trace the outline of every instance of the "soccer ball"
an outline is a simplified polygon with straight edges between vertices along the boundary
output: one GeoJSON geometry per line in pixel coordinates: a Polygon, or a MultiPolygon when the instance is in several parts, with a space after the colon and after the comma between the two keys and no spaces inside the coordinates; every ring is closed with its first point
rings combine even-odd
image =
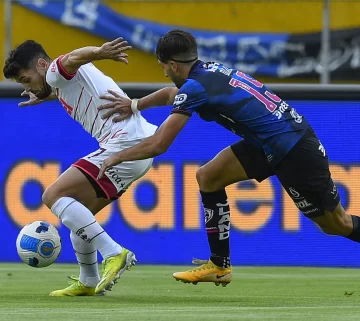
{"type": "Polygon", "coordinates": [[[58,257],[61,251],[61,240],[57,229],[52,225],[46,222],[40,221],[36,221],[23,227],[18,236],[16,241],[17,251],[23,262],[33,267],[42,268],[51,265],[58,257]]]}

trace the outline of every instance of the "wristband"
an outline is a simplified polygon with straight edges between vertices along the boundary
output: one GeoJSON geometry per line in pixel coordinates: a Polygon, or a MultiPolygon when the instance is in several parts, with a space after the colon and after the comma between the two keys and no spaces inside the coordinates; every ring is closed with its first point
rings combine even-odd
{"type": "Polygon", "coordinates": [[[138,99],[135,98],[131,100],[131,109],[133,113],[134,114],[139,112],[138,108],[137,107],[138,103],[138,99]]]}

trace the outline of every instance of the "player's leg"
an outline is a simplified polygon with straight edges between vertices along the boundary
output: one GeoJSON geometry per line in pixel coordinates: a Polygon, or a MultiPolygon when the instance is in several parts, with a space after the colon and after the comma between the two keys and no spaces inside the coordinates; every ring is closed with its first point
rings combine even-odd
{"type": "Polygon", "coordinates": [[[226,267],[230,265],[229,252],[230,213],[229,202],[226,194],[225,187],[234,183],[255,178],[260,182],[273,174],[272,170],[265,160],[265,156],[262,150],[256,148],[242,140],[220,152],[216,157],[200,168],[197,173],[197,178],[204,207],[206,225],[207,233],[212,254],[211,257],[212,262],[221,267],[226,267]]]}
{"type": "MultiPolygon", "coordinates": [[[[100,191],[104,192],[103,197],[110,199],[114,199],[118,197],[130,186],[132,182],[144,175],[150,168],[152,163],[152,159],[141,160],[139,161],[124,162],[109,169],[105,172],[106,176],[100,180],[97,180],[99,169],[104,159],[111,155],[114,151],[113,149],[109,150],[102,148],[100,150],[89,155],[80,160],[73,165],[86,174],[89,180],[95,189],[100,187],[100,191]]],[[[121,276],[124,271],[130,269],[136,262],[135,254],[125,248],[119,255],[105,258],[103,262],[103,272],[100,281],[95,290],[97,294],[101,292],[121,276]]]]}
{"type": "MultiPolygon", "coordinates": [[[[81,283],[87,287],[95,288],[100,281],[100,277],[98,268],[97,251],[95,245],[92,243],[85,242],[75,233],[71,231],[70,237],[80,269],[79,280],[81,283]]],[[[87,204],[87,208],[95,215],[104,208],[108,205],[113,201],[102,198],[98,198],[93,200],[90,204],[87,204]]]]}
{"type": "Polygon", "coordinates": [[[307,217],[316,223],[325,233],[335,235],[343,236],[360,243],[360,226],[358,216],[348,215],[340,204],[340,197],[336,186],[331,178],[328,161],[324,147],[313,133],[307,135],[298,143],[279,165],[275,167],[275,171],[285,189],[293,200],[295,204],[303,213],[307,217]]]}
{"type": "Polygon", "coordinates": [[[57,181],[46,190],[43,196],[43,201],[52,211],[57,216],[61,219],[62,223],[85,242],[93,244],[96,250],[98,250],[104,259],[103,264],[103,273],[95,290],[96,293],[100,293],[112,283],[121,274],[135,264],[136,259],[134,253],[122,247],[113,240],[103,229],[98,223],[89,209],[83,204],[90,204],[97,196],[94,186],[99,186],[108,200],[115,197],[120,191],[128,186],[130,178],[134,180],[134,177],[125,173],[125,177],[121,178],[116,168],[106,173],[105,177],[99,181],[96,178],[99,171],[100,163],[109,154],[103,153],[104,149],[100,149],[75,163],[72,167],[60,176],[57,181]],[[91,162],[92,158],[98,161],[95,164],[91,162]]]}
{"type": "Polygon", "coordinates": [[[356,242],[360,243],[360,217],[355,215],[347,214],[339,202],[336,208],[332,212],[325,210],[323,215],[315,218],[311,218],[322,230],[324,232],[331,235],[337,235],[342,236],[356,242]]]}
{"type": "Polygon", "coordinates": [[[248,177],[242,165],[234,153],[231,147],[228,147],[223,150],[210,161],[199,169],[196,174],[197,179],[204,208],[205,222],[206,230],[211,252],[210,260],[219,267],[226,268],[230,266],[230,249],[229,245],[230,229],[230,207],[226,192],[225,187],[236,182],[247,180],[248,177]]]}
{"type": "Polygon", "coordinates": [[[178,272],[173,274],[174,278],[186,282],[212,282],[225,285],[231,281],[230,249],[229,245],[230,229],[230,211],[229,202],[226,194],[225,187],[231,184],[249,179],[256,178],[259,182],[274,174],[267,163],[262,150],[256,148],[248,144],[243,140],[222,151],[213,159],[198,170],[197,174],[197,178],[204,208],[207,235],[211,253],[210,260],[200,267],[184,272],[178,272]]]}
{"type": "Polygon", "coordinates": [[[122,247],[111,238],[98,223],[94,217],[92,212],[83,204],[90,204],[93,200],[97,198],[96,192],[86,176],[76,167],[71,167],[59,177],[57,181],[47,188],[43,195],[43,202],[62,222],[66,226],[74,233],[82,238],[85,242],[93,244],[103,257],[105,259],[119,255],[122,251],[122,247]]]}
{"type": "MultiPolygon", "coordinates": [[[[357,242],[360,242],[360,221],[358,216],[347,214],[341,204],[337,189],[330,177],[329,182],[323,182],[323,184],[318,184],[318,187],[314,188],[294,187],[291,190],[287,189],[295,204],[303,213],[307,217],[317,224],[325,234],[342,236],[357,242]]],[[[294,183],[293,186],[297,186],[294,183]]]]}
{"type": "Polygon", "coordinates": [[[98,193],[87,177],[77,168],[71,167],[59,177],[57,181],[46,190],[43,196],[43,200],[46,205],[53,208],[55,204],[69,200],[68,205],[65,209],[64,214],[60,212],[62,221],[71,231],[70,238],[76,254],[77,259],[80,265],[80,280],[75,279],[72,285],[64,289],[51,292],[50,296],[68,296],[91,295],[95,295],[95,289],[100,279],[97,263],[97,249],[101,250],[103,256],[105,255],[103,245],[107,244],[105,249],[110,257],[119,256],[122,250],[121,246],[114,241],[104,232],[98,238],[100,242],[103,241],[102,248],[94,242],[85,239],[83,233],[78,233],[87,226],[91,227],[98,225],[96,230],[86,229],[85,234],[90,237],[97,235],[101,230],[93,215],[112,201],[110,200],[98,198],[98,193]]]}
{"type": "MultiPolygon", "coordinates": [[[[94,244],[86,242],[73,232],[71,230],[70,234],[70,238],[80,269],[79,277],[74,276],[70,277],[72,284],[64,289],[54,291],[50,293],[50,296],[91,296],[95,294],[95,289],[100,280],[97,258],[97,251],[94,244]]],[[[113,201],[102,198],[97,198],[88,203],[87,207],[94,215],[113,201]]]]}
{"type": "MultiPolygon", "coordinates": [[[[73,232],[70,232],[70,237],[80,269],[79,281],[84,285],[88,287],[96,287],[100,280],[97,258],[97,251],[94,244],[85,242],[77,235],[73,232]]],[[[103,192],[91,179],[86,173],[84,173],[92,184],[96,192],[98,198],[91,200],[86,206],[91,212],[94,216],[99,212],[105,207],[111,204],[114,200],[109,200],[105,198],[105,194],[103,192]]]]}

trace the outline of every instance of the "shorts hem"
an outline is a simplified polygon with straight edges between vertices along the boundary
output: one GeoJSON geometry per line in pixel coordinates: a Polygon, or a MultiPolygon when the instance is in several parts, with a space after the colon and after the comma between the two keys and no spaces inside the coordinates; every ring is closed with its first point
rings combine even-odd
{"type": "Polygon", "coordinates": [[[111,200],[111,199],[117,195],[117,190],[115,186],[106,175],[100,181],[96,178],[99,172],[99,168],[97,166],[90,162],[84,159],[80,159],[71,166],[78,168],[82,171],[89,175],[105,194],[107,199],[111,200]]]}

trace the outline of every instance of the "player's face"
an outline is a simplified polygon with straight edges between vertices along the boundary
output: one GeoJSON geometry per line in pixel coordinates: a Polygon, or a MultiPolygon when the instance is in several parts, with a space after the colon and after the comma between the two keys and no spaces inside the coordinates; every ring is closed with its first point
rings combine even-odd
{"type": "Polygon", "coordinates": [[[170,66],[166,63],[164,63],[159,60],[158,61],[159,65],[161,66],[163,70],[166,77],[169,77],[169,72],[170,66]]]}
{"type": "Polygon", "coordinates": [[[48,97],[51,93],[51,88],[46,82],[46,72],[48,65],[44,60],[39,66],[38,64],[32,68],[28,69],[24,69],[20,70],[18,77],[16,79],[17,82],[21,83],[24,87],[26,91],[31,92],[36,95],[40,99],[44,99],[48,97]],[[45,69],[44,61],[47,66],[45,69]]]}
{"type": "Polygon", "coordinates": [[[166,77],[170,78],[172,81],[178,88],[182,85],[178,75],[177,74],[178,66],[174,62],[170,61],[167,63],[161,62],[163,61],[158,60],[158,62],[162,68],[166,77]]]}

